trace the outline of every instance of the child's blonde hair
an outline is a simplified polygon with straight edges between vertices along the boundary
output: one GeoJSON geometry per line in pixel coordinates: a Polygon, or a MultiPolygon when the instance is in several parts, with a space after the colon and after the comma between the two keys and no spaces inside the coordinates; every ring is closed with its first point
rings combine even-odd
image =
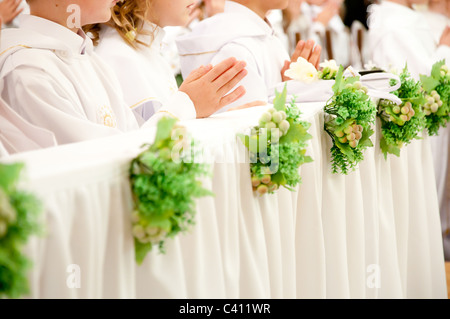
{"type": "MultiPolygon", "coordinates": [[[[124,0],[119,2],[111,9],[112,17],[110,21],[107,24],[115,28],[120,35],[124,40],[127,43],[134,48],[137,48],[139,44],[148,46],[151,43],[144,43],[139,39],[139,35],[149,35],[153,37],[153,33],[143,29],[144,25],[147,20],[151,5],[149,0],[124,0]]],[[[99,34],[102,24],[93,24],[82,27],[83,29],[92,39],[95,46],[99,40],[99,34]]]]}

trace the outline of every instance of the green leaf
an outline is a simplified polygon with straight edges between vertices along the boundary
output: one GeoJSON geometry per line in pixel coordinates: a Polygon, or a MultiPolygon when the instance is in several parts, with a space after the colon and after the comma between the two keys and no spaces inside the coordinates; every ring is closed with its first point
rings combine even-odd
{"type": "Polygon", "coordinates": [[[278,111],[284,111],[286,110],[286,106],[287,90],[287,84],[285,84],[284,87],[283,91],[280,93],[276,91],[275,92],[275,97],[273,103],[274,108],[278,111]]]}
{"type": "Polygon", "coordinates": [[[278,172],[272,175],[271,178],[272,181],[280,185],[284,185],[286,184],[286,180],[283,174],[279,171],[278,172]]]}
{"type": "Polygon", "coordinates": [[[312,158],[313,157],[308,156],[304,156],[304,163],[310,163],[314,161],[312,158]]]}
{"type": "Polygon", "coordinates": [[[332,87],[334,93],[336,94],[342,90],[343,86],[343,75],[344,69],[342,65],[340,65],[338,72],[337,71],[335,82],[333,86],[332,87]]]}
{"type": "Polygon", "coordinates": [[[178,120],[174,118],[170,117],[163,117],[158,121],[157,126],[157,130],[155,138],[154,144],[158,145],[163,141],[167,140],[171,140],[171,138],[172,130],[175,124],[178,120]]]}
{"type": "Polygon", "coordinates": [[[371,142],[370,138],[374,133],[374,131],[370,128],[363,130],[363,132],[361,138],[359,142],[359,147],[372,147],[373,145],[372,140],[371,142]]]}
{"type": "Polygon", "coordinates": [[[307,132],[307,131],[304,127],[304,126],[298,123],[290,123],[290,127],[287,133],[287,134],[280,138],[280,143],[292,143],[305,142],[313,137],[307,132]]]}
{"type": "Polygon", "coordinates": [[[152,249],[152,244],[150,243],[145,243],[145,244],[140,242],[136,239],[134,239],[135,251],[135,259],[138,265],[141,265],[143,262],[146,256],[152,249]]]}
{"type": "Polygon", "coordinates": [[[21,163],[9,164],[1,164],[0,162],[0,187],[2,187],[3,188],[5,192],[11,192],[15,184],[18,180],[21,172],[25,164],[21,163]]]}
{"type": "Polygon", "coordinates": [[[387,159],[387,155],[388,153],[396,155],[398,157],[400,157],[400,148],[397,146],[390,144],[387,143],[385,138],[383,136],[380,140],[380,148],[384,155],[384,158],[387,159]]]}
{"type": "Polygon", "coordinates": [[[169,213],[171,214],[165,214],[160,216],[158,215],[153,215],[151,219],[149,221],[149,226],[157,228],[160,228],[168,232],[171,230],[172,225],[169,219],[174,213],[173,211],[169,213]]]}
{"type": "Polygon", "coordinates": [[[428,92],[430,92],[436,88],[439,84],[439,80],[432,77],[429,77],[424,75],[420,75],[420,80],[422,84],[423,89],[428,92]]]}
{"type": "Polygon", "coordinates": [[[445,64],[445,59],[440,61],[439,61],[433,64],[431,72],[431,76],[436,79],[439,79],[440,77],[440,71],[441,67],[445,64]]]}

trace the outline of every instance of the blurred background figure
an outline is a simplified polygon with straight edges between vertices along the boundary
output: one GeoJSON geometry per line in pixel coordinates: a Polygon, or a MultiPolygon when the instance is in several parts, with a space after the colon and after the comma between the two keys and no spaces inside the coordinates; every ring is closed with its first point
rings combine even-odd
{"type": "Polygon", "coordinates": [[[419,79],[419,74],[429,74],[431,70],[432,64],[444,58],[450,61],[450,30],[447,26],[441,35],[434,34],[422,12],[412,9],[417,6],[421,8],[428,4],[428,0],[385,0],[378,4],[374,4],[369,7],[369,29],[368,38],[369,42],[368,49],[371,59],[376,65],[387,70],[392,68],[401,69],[408,63],[408,69],[414,78],[419,79]]]}
{"type": "Polygon", "coordinates": [[[0,3],[0,16],[3,22],[2,27],[5,28],[18,27],[19,24],[18,17],[21,13],[29,13],[29,8],[25,0],[2,0],[0,3]]]}
{"type": "Polygon", "coordinates": [[[284,23],[283,10],[271,10],[267,15],[267,20],[274,30],[276,36],[280,39],[283,44],[285,49],[289,52],[290,52],[290,46],[288,36],[284,29],[284,23]]]}
{"type": "Polygon", "coordinates": [[[365,69],[365,65],[371,61],[367,50],[368,42],[367,36],[368,30],[367,20],[368,18],[368,7],[376,1],[374,0],[344,0],[343,11],[343,21],[346,27],[349,28],[350,36],[350,43],[349,56],[350,64],[357,70],[361,70],[365,69]]]}
{"type": "Polygon", "coordinates": [[[328,59],[334,59],[338,64],[342,64],[344,67],[350,65],[349,44],[350,39],[349,30],[344,24],[341,17],[343,10],[343,0],[290,0],[289,6],[283,13],[285,19],[284,24],[284,29],[288,35],[290,52],[294,50],[296,43],[300,40],[306,40],[311,39],[323,47],[321,61],[328,59]]]}
{"type": "Polygon", "coordinates": [[[430,0],[427,7],[423,8],[419,10],[424,16],[430,28],[434,38],[436,45],[439,43],[440,38],[444,31],[446,27],[450,25],[450,21],[448,9],[447,7],[450,6],[450,0],[430,0]]]}

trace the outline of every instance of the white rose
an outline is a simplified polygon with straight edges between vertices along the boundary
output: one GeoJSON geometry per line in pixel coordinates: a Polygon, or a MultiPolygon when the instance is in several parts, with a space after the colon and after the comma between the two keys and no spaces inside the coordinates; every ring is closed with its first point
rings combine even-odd
{"type": "Polygon", "coordinates": [[[318,65],[324,69],[328,68],[332,71],[336,71],[336,73],[339,69],[339,67],[336,62],[336,61],[332,59],[333,60],[326,60],[318,65]]]}
{"type": "Polygon", "coordinates": [[[288,70],[286,70],[284,75],[294,80],[309,83],[313,82],[318,80],[318,76],[316,68],[309,62],[305,59],[300,56],[296,62],[292,62],[288,70]]]}

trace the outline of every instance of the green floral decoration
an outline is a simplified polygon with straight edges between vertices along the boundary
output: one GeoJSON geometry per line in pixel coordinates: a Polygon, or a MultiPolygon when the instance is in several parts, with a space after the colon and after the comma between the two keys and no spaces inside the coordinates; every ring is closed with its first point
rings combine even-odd
{"type": "Polygon", "coordinates": [[[437,62],[433,65],[430,76],[420,75],[420,79],[422,83],[422,87],[425,92],[426,101],[424,105],[425,122],[425,126],[430,136],[438,134],[440,127],[445,127],[450,120],[450,73],[444,59],[441,61],[437,62]]]}
{"type": "Polygon", "coordinates": [[[350,77],[344,78],[343,73],[343,67],[340,66],[333,88],[334,94],[327,103],[324,108],[324,128],[333,141],[333,145],[331,149],[332,165],[332,172],[345,174],[354,169],[359,162],[364,159],[363,152],[368,147],[372,147],[373,145],[370,139],[374,132],[371,127],[375,121],[376,107],[367,94],[368,89],[359,82],[359,77],[350,77]]]}
{"type": "Polygon", "coordinates": [[[295,186],[301,182],[301,178],[299,172],[299,167],[305,163],[312,162],[312,158],[306,154],[307,141],[312,137],[307,131],[310,126],[310,123],[300,120],[301,113],[293,100],[290,104],[286,104],[287,90],[285,85],[283,93],[275,92],[276,96],[273,103],[273,107],[262,114],[258,125],[251,129],[251,135],[238,134],[238,136],[249,151],[250,162],[251,180],[252,186],[254,191],[261,195],[268,193],[274,193],[278,188],[282,186],[292,191],[295,186]]]}
{"type": "Polygon", "coordinates": [[[154,143],[150,145],[143,145],[147,148],[131,162],[130,173],[130,179],[135,209],[132,214],[132,232],[134,237],[136,262],[141,265],[153,245],[158,245],[160,253],[165,253],[164,245],[167,238],[172,238],[181,232],[187,231],[195,222],[195,199],[213,194],[208,190],[203,188],[200,178],[209,175],[209,166],[201,163],[195,163],[190,155],[184,151],[194,149],[194,140],[189,144],[185,128],[176,125],[177,120],[165,116],[157,123],[157,131],[154,143]]]}
{"type": "Polygon", "coordinates": [[[424,128],[425,122],[424,115],[422,108],[426,101],[422,90],[420,81],[415,81],[410,75],[406,65],[402,72],[399,76],[400,77],[401,85],[398,90],[391,92],[401,99],[402,103],[398,105],[389,100],[381,99],[378,104],[378,111],[377,115],[381,121],[381,130],[380,147],[386,160],[388,153],[400,156],[400,150],[403,146],[408,144],[414,139],[418,138],[418,134],[424,128]]]}
{"type": "Polygon", "coordinates": [[[328,80],[335,80],[338,72],[339,68],[335,60],[327,60],[318,65],[322,68],[318,72],[318,77],[319,79],[328,80]]]}
{"type": "Polygon", "coordinates": [[[41,233],[41,228],[38,221],[42,208],[40,201],[33,195],[27,192],[17,189],[17,184],[24,165],[20,163],[15,164],[0,164],[0,298],[19,298],[29,293],[29,285],[27,277],[28,270],[32,267],[32,263],[22,252],[24,246],[32,235],[41,233]]]}

